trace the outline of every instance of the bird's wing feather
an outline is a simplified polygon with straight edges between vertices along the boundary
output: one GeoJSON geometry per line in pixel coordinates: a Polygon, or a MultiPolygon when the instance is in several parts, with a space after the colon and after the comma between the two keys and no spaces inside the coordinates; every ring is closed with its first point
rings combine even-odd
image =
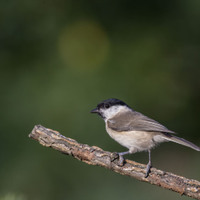
{"type": "Polygon", "coordinates": [[[159,123],[152,119],[138,112],[134,111],[130,111],[116,116],[111,119],[110,119],[106,122],[108,123],[108,127],[114,130],[119,132],[128,131],[143,131],[154,132],[171,133],[176,134],[172,131],[171,131],[159,123]]]}

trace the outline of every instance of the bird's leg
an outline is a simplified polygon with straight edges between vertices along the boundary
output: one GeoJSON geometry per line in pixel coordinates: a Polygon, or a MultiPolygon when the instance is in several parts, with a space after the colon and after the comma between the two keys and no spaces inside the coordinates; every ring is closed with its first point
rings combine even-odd
{"type": "Polygon", "coordinates": [[[148,150],[149,156],[149,161],[147,165],[145,178],[147,178],[150,172],[151,166],[152,168],[151,161],[151,150],[148,150]]]}
{"type": "Polygon", "coordinates": [[[122,152],[118,153],[119,157],[119,162],[120,166],[123,166],[124,164],[124,157],[123,156],[127,154],[130,154],[130,152],[128,151],[124,152],[122,152]]]}

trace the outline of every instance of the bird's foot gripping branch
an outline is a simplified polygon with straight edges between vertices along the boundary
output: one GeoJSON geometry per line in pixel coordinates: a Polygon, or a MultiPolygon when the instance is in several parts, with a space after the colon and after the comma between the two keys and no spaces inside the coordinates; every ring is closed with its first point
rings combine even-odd
{"type": "Polygon", "coordinates": [[[126,161],[123,166],[121,166],[118,157],[116,160],[116,153],[112,153],[107,151],[105,151],[98,147],[94,146],[89,146],[86,144],[82,144],[73,139],[65,137],[58,132],[51,129],[46,128],[40,125],[36,125],[33,129],[29,136],[29,137],[38,141],[42,145],[46,147],[50,147],[61,152],[65,154],[70,155],[79,160],[91,165],[96,165],[104,167],[113,171],[120,174],[129,176],[136,179],[171,190],[179,193],[179,194],[188,196],[193,198],[200,199],[200,182],[195,180],[189,179],[167,172],[162,171],[154,168],[151,169],[151,172],[147,178],[145,178],[146,169],[146,165],[141,164],[133,161],[127,160],[126,161]]]}

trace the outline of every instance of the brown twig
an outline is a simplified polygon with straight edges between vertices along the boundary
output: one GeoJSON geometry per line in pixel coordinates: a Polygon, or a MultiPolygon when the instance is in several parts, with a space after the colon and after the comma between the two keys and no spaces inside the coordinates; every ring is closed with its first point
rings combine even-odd
{"type": "Polygon", "coordinates": [[[29,135],[29,137],[39,141],[40,144],[47,147],[50,147],[63,153],[68,155],[72,155],[73,157],[86,163],[92,165],[96,165],[104,167],[114,171],[123,175],[126,175],[139,180],[142,181],[165,188],[196,199],[200,199],[200,182],[195,180],[189,179],[167,172],[162,171],[154,168],[151,169],[151,172],[147,178],[145,178],[146,165],[141,164],[133,161],[127,160],[123,167],[120,166],[117,158],[117,154],[106,151],[104,151],[98,147],[94,146],[91,147],[86,144],[81,144],[74,140],[63,136],[58,132],[44,127],[40,125],[36,125],[32,131],[29,135]]]}

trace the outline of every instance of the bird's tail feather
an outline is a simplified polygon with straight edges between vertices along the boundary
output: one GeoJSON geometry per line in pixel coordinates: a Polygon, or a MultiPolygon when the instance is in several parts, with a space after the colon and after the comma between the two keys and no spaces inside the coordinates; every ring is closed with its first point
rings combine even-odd
{"type": "Polygon", "coordinates": [[[180,138],[176,136],[169,134],[164,134],[165,136],[164,138],[169,141],[175,142],[176,143],[189,147],[197,151],[200,151],[200,147],[197,146],[191,142],[188,141],[182,138],[180,138]]]}

